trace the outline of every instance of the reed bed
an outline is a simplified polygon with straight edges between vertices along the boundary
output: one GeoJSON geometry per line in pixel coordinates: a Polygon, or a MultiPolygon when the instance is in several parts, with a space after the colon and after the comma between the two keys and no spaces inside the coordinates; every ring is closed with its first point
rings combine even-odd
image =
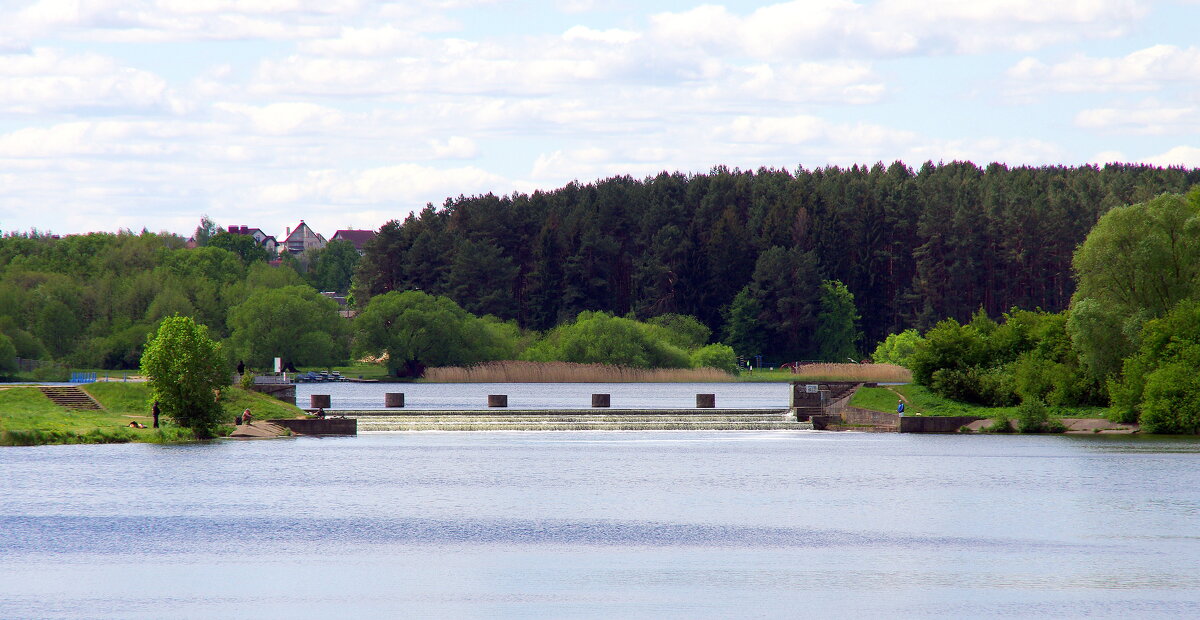
{"type": "Polygon", "coordinates": [[[723,371],[710,368],[688,369],[647,369],[599,364],[585,364],[560,362],[497,361],[462,367],[440,367],[426,369],[425,376],[426,381],[444,383],[625,383],[648,382],[712,382],[733,381],[735,377],[723,371]]]}
{"type": "Polygon", "coordinates": [[[814,379],[892,383],[906,383],[911,382],[912,376],[909,370],[901,366],[890,364],[815,363],[800,366],[794,376],[797,380],[814,379]]]}

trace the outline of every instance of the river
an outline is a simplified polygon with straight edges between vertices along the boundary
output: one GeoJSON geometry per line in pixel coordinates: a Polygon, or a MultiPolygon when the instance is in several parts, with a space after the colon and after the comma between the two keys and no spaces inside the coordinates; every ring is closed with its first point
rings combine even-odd
{"type": "Polygon", "coordinates": [[[778,432],[672,432],[382,433],[343,438],[229,441],[177,446],[137,445],[49,446],[0,450],[0,618],[262,618],[421,617],[487,618],[972,617],[1200,617],[1200,442],[1193,438],[1054,436],[949,436],[782,431],[778,432]]]}

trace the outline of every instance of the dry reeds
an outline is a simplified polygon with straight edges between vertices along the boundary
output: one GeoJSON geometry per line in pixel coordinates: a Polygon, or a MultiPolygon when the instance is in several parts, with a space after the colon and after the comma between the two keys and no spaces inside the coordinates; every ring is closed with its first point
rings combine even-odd
{"type": "Polygon", "coordinates": [[[498,361],[463,367],[440,367],[427,369],[424,376],[429,382],[452,383],[620,383],[643,382],[709,382],[734,380],[733,375],[711,368],[687,369],[646,369],[598,364],[586,364],[558,362],[498,361]]]}
{"type": "Polygon", "coordinates": [[[817,363],[816,363],[800,365],[795,375],[798,380],[805,379],[815,379],[893,383],[904,383],[911,382],[912,376],[909,370],[901,366],[890,364],[817,363]]]}

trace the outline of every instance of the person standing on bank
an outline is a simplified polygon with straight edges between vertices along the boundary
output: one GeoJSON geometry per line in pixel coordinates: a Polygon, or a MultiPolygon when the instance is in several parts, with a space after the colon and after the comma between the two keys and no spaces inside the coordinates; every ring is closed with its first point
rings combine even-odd
{"type": "Polygon", "coordinates": [[[901,399],[898,403],[897,410],[898,416],[903,416],[903,414],[905,407],[904,403],[901,399]]]}
{"type": "Polygon", "coordinates": [[[160,408],[158,400],[154,401],[152,406],[153,424],[153,428],[159,428],[159,424],[160,408]]]}

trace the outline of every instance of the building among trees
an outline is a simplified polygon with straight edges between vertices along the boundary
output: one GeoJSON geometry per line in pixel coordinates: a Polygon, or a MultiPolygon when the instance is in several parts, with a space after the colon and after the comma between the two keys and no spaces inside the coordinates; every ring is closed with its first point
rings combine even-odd
{"type": "Polygon", "coordinates": [[[273,235],[268,235],[259,228],[253,228],[243,225],[232,225],[226,230],[231,234],[247,235],[252,237],[256,243],[265,249],[269,254],[273,255],[277,253],[278,249],[278,243],[276,239],[273,235]]]}
{"type": "Polygon", "coordinates": [[[376,232],[372,230],[350,229],[342,229],[335,232],[329,241],[346,241],[352,244],[358,252],[360,256],[365,252],[365,244],[376,236],[376,232]]]}
{"type": "Polygon", "coordinates": [[[314,231],[302,220],[294,230],[289,228],[286,236],[282,244],[282,250],[294,255],[298,255],[309,249],[319,249],[324,248],[327,242],[326,238],[322,235],[314,231]]]}

